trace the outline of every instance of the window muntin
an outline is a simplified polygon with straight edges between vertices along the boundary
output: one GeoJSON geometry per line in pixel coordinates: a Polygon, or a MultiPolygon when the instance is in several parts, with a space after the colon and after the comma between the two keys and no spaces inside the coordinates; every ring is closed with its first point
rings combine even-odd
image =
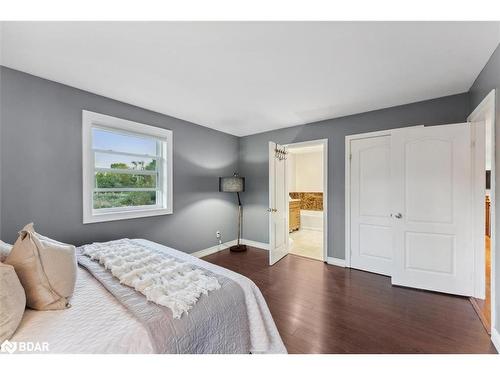
{"type": "Polygon", "coordinates": [[[126,188],[131,189],[139,189],[143,190],[150,189],[159,190],[157,172],[153,172],[153,174],[125,173],[116,173],[110,170],[109,171],[97,170],[95,174],[96,178],[94,190],[107,191],[103,189],[109,189],[108,192],[112,189],[122,189],[126,188]]]}
{"type": "Polygon", "coordinates": [[[102,152],[98,150],[94,150],[94,159],[96,168],[109,169],[114,169],[118,170],[122,169],[129,170],[156,170],[156,157],[146,157],[139,155],[131,155],[119,153],[102,152]]]}

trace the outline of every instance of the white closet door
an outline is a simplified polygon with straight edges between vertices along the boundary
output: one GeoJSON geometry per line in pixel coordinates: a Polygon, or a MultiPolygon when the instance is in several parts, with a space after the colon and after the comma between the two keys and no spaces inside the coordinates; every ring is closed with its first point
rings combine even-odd
{"type": "Polygon", "coordinates": [[[466,123],[449,125],[400,129],[393,131],[391,137],[391,184],[393,207],[393,228],[394,262],[392,277],[393,284],[454,294],[470,296],[473,290],[472,196],[471,155],[470,126],[466,123]]]}
{"type": "Polygon", "coordinates": [[[350,148],[351,152],[350,174],[351,178],[350,184],[351,188],[350,196],[351,206],[351,267],[354,268],[391,276],[392,270],[392,221],[390,217],[391,207],[390,169],[391,165],[390,136],[375,137],[351,140],[350,148]]]}
{"type": "Polygon", "coordinates": [[[288,197],[286,184],[287,178],[287,161],[284,147],[269,141],[269,207],[270,241],[269,262],[271,266],[288,254],[288,197]]]}

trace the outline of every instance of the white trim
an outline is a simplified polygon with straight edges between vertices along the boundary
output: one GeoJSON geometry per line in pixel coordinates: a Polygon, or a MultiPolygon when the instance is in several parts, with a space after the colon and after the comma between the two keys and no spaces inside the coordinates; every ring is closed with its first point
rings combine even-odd
{"type": "Polygon", "coordinates": [[[200,258],[213,254],[214,254],[220,251],[225,250],[232,246],[236,245],[236,240],[231,241],[200,250],[190,254],[191,255],[200,258]]]}
{"type": "Polygon", "coordinates": [[[269,251],[270,247],[269,243],[258,242],[256,241],[244,239],[241,239],[241,242],[246,245],[269,251]]]}
{"type": "Polygon", "coordinates": [[[112,128],[119,132],[126,134],[131,133],[134,135],[139,132],[146,136],[158,138],[165,138],[172,134],[171,130],[132,121],[98,113],[86,110],[82,110],[82,113],[85,118],[90,121],[92,126],[96,127],[100,127],[104,130],[112,128]]]}
{"type": "MultiPolygon", "coordinates": [[[[155,188],[94,188],[93,191],[96,192],[146,192],[157,191],[157,189],[155,188]]],[[[136,206],[132,207],[129,208],[135,208],[136,206]]]]}
{"type": "Polygon", "coordinates": [[[491,340],[495,347],[498,353],[500,353],[500,334],[497,329],[493,328],[492,327],[491,334],[491,340]]]}
{"type": "Polygon", "coordinates": [[[342,267],[346,267],[346,261],[343,259],[332,257],[327,257],[327,261],[326,259],[327,264],[342,267]]]}
{"type": "Polygon", "coordinates": [[[350,194],[351,190],[350,181],[351,149],[351,140],[388,136],[391,136],[391,130],[384,130],[380,131],[349,135],[345,137],[345,261],[345,267],[351,267],[351,247],[350,224],[351,220],[350,209],[350,194]]]}
{"type": "MultiPolygon", "coordinates": [[[[349,135],[345,136],[346,140],[352,140],[369,138],[380,137],[391,135],[392,131],[392,130],[396,130],[398,129],[386,129],[388,130],[383,130],[371,132],[354,134],[349,135]]],[[[422,125],[417,125],[420,126],[424,126],[422,125]]]]}
{"type": "Polygon", "coordinates": [[[126,156],[142,158],[143,159],[154,159],[156,160],[161,159],[157,156],[155,156],[147,154],[140,154],[132,153],[117,151],[102,149],[97,148],[93,148],[92,151],[95,153],[100,153],[112,155],[126,156]]]}
{"type": "MultiPolygon", "coordinates": [[[[171,130],[161,128],[88,111],[82,110],[82,168],[83,224],[108,221],[155,216],[173,213],[173,134],[171,130]],[[123,210],[93,210],[92,201],[94,175],[94,151],[92,145],[92,127],[112,129],[122,133],[132,133],[136,135],[142,135],[159,138],[163,141],[163,148],[161,154],[165,161],[162,166],[156,168],[163,168],[158,184],[162,186],[161,207],[157,205],[141,209],[130,207],[123,210]]],[[[145,174],[150,172],[136,171],[140,174],[145,174]]],[[[116,173],[121,173],[118,169],[116,173]]]]}
{"type": "Polygon", "coordinates": [[[269,174],[268,183],[269,188],[268,197],[269,207],[268,211],[268,215],[269,250],[269,265],[272,265],[271,260],[272,253],[271,248],[275,242],[275,237],[273,233],[273,221],[271,209],[273,208],[274,200],[274,193],[271,188],[274,186],[275,175],[271,159],[275,157],[275,150],[277,146],[277,143],[270,141],[268,143],[268,176],[269,174]]]}
{"type": "Polygon", "coordinates": [[[486,295],[485,280],[485,226],[485,193],[486,189],[485,184],[485,121],[475,121],[470,123],[472,147],[471,146],[472,186],[473,201],[472,205],[473,225],[472,229],[473,247],[473,297],[481,299],[485,299],[486,295]]]}
{"type": "MultiPolygon", "coordinates": [[[[237,244],[237,240],[232,240],[219,245],[217,245],[191,253],[190,255],[200,258],[216,253],[220,251],[226,250],[233,246],[237,244]]],[[[269,249],[269,244],[245,239],[240,239],[240,243],[257,248],[268,251],[269,249]]]]}
{"type": "MultiPolygon", "coordinates": [[[[481,121],[485,119],[486,114],[490,114],[492,122],[491,133],[492,150],[491,167],[491,187],[490,191],[491,201],[491,219],[490,223],[491,229],[491,237],[490,241],[491,249],[491,330],[491,338],[498,350],[500,342],[497,329],[496,302],[496,286],[497,282],[496,267],[496,211],[496,186],[495,181],[496,177],[495,152],[496,115],[496,90],[492,89],[469,116],[467,120],[471,122],[474,121],[481,121]]],[[[478,272],[484,272],[485,264],[479,265],[475,266],[474,278],[476,281],[478,272]]],[[[484,251],[484,249],[476,249],[479,251],[484,251]]]]}
{"type": "Polygon", "coordinates": [[[121,169],[105,168],[95,167],[93,171],[100,172],[119,174],[123,174],[140,175],[156,175],[158,171],[154,170],[141,170],[121,169]]]}
{"type": "MultiPolygon", "coordinates": [[[[284,145],[289,149],[316,146],[321,146],[323,159],[323,257],[322,261],[327,261],[328,257],[328,139],[324,138],[325,139],[320,139],[295,143],[284,145]]],[[[288,187],[287,185],[287,194],[289,194],[288,187]]]]}

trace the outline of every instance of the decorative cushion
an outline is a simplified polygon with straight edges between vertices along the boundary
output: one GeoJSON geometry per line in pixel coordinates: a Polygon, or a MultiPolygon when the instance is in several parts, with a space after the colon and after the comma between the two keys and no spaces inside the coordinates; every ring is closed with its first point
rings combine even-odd
{"type": "Polygon", "coordinates": [[[74,246],[62,243],[37,234],[33,228],[33,222],[24,227],[5,262],[13,266],[26,293],[27,307],[38,310],[56,310],[70,307],[69,300],[74,291],[77,271],[76,252],[74,246]]]}
{"type": "Polygon", "coordinates": [[[14,269],[11,265],[4,264],[0,262],[0,344],[6,340],[10,339],[18,327],[22,319],[25,310],[26,302],[25,292],[14,269]]]}
{"type": "Polygon", "coordinates": [[[9,254],[12,248],[12,245],[4,242],[0,240],[0,262],[4,262],[7,257],[9,254]]]}

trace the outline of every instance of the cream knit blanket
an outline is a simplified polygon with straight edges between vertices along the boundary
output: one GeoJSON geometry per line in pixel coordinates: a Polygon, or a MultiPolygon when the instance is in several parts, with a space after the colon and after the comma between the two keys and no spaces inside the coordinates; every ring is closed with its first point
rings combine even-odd
{"type": "Polygon", "coordinates": [[[201,295],[220,288],[217,278],[205,274],[202,269],[161,252],[141,245],[128,239],[119,240],[101,243],[95,243],[83,246],[82,254],[98,261],[125,285],[129,286],[146,296],[147,300],[169,308],[172,312],[174,318],[178,319],[192,308],[201,295]]]}

